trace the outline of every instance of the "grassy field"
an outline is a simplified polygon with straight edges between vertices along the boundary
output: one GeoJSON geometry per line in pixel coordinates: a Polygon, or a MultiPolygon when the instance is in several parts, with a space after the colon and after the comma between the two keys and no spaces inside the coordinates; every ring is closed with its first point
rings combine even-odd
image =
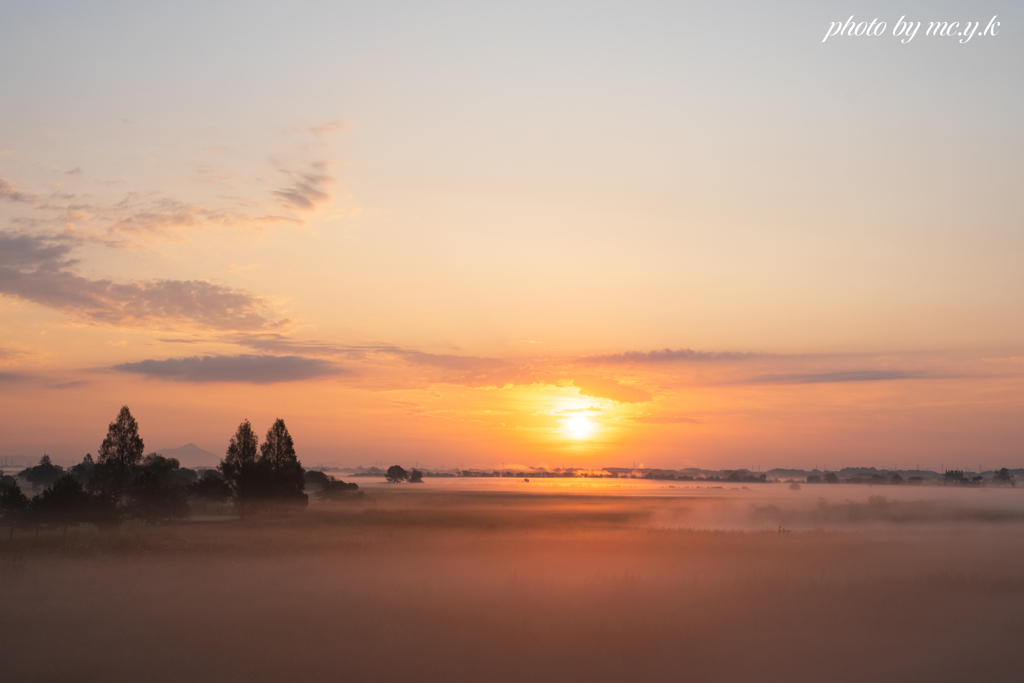
{"type": "Polygon", "coordinates": [[[1024,672],[1016,647],[1024,635],[1024,528],[1015,512],[992,516],[991,507],[939,501],[793,505],[751,497],[735,504],[724,498],[459,491],[398,486],[372,490],[348,503],[312,505],[305,514],[199,521],[155,527],[129,525],[108,534],[87,528],[0,539],[0,662],[4,680],[77,681],[648,681],[872,681],[1020,680],[1024,672]]]}

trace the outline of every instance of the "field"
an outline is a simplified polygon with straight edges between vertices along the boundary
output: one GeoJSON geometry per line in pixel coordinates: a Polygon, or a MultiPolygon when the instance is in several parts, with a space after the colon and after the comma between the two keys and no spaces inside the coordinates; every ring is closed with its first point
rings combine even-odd
{"type": "Polygon", "coordinates": [[[105,534],[90,528],[0,537],[0,659],[4,680],[77,681],[739,681],[906,681],[1021,680],[1024,667],[1016,649],[1024,634],[1024,491],[894,487],[805,486],[798,492],[779,484],[717,489],[634,483],[613,487],[607,482],[428,482],[422,485],[364,485],[364,494],[334,505],[315,502],[301,515],[264,515],[243,522],[207,514],[187,523],[150,527],[132,524],[105,534]]]}

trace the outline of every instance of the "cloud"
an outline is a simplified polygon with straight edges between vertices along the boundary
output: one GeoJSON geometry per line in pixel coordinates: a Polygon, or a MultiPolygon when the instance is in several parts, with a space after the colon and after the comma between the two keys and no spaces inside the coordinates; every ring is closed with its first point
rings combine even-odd
{"type": "Polygon", "coordinates": [[[4,372],[0,372],[0,383],[10,383],[23,381],[29,378],[28,376],[18,373],[4,372]]]}
{"type": "Polygon", "coordinates": [[[147,360],[113,366],[114,370],[144,375],[146,377],[193,383],[232,382],[263,384],[304,380],[327,376],[352,374],[346,369],[340,368],[324,360],[294,356],[242,355],[231,356],[218,355],[160,360],[147,360]]]}
{"type": "Polygon", "coordinates": [[[682,362],[727,361],[738,361],[765,357],[765,355],[751,352],[715,352],[695,351],[691,349],[682,349],[674,350],[666,348],[647,352],[632,351],[615,354],[586,356],[580,359],[580,363],[591,364],[623,364],[627,363],[646,364],[654,364],[682,362]]]}
{"type": "Polygon", "coordinates": [[[197,204],[184,203],[166,197],[144,204],[139,204],[126,200],[113,209],[79,206],[69,206],[68,211],[98,212],[106,214],[113,220],[108,229],[113,233],[146,234],[168,236],[187,231],[217,228],[262,228],[281,223],[300,224],[298,219],[277,215],[254,215],[197,204]]]}
{"type": "Polygon", "coordinates": [[[32,194],[17,190],[11,182],[4,178],[0,177],[0,199],[5,199],[9,201],[29,203],[35,201],[36,197],[32,194]]]}
{"type": "Polygon", "coordinates": [[[705,423],[705,421],[699,419],[683,416],[663,415],[665,416],[640,416],[632,418],[634,422],[649,424],[685,424],[692,425],[705,423]]]}
{"type": "Polygon", "coordinates": [[[286,206],[293,209],[307,211],[314,210],[320,205],[330,201],[331,197],[326,190],[326,186],[334,183],[334,179],[323,171],[328,167],[328,162],[317,162],[313,164],[314,172],[296,174],[295,181],[289,187],[271,192],[286,206]]]}
{"type": "Polygon", "coordinates": [[[428,353],[394,348],[388,352],[398,355],[408,362],[417,366],[437,369],[441,371],[436,381],[443,383],[472,387],[505,386],[511,384],[531,384],[538,380],[531,367],[521,367],[507,361],[493,358],[428,353]]]}
{"type": "Polygon", "coordinates": [[[621,403],[637,403],[649,401],[653,398],[650,393],[638,387],[622,383],[612,379],[593,376],[573,376],[573,386],[578,387],[580,395],[591,397],[609,399],[621,403]]]}
{"type": "Polygon", "coordinates": [[[24,352],[20,351],[20,350],[7,347],[0,347],[0,361],[10,361],[19,359],[24,356],[24,352]]]}
{"type": "Polygon", "coordinates": [[[8,268],[42,268],[53,270],[67,265],[72,262],[63,259],[70,253],[72,247],[68,244],[57,239],[49,239],[23,233],[15,233],[0,230],[0,270],[8,268]]]}
{"type": "Polygon", "coordinates": [[[348,124],[340,118],[320,125],[308,128],[309,131],[318,136],[323,136],[339,132],[342,132],[348,129],[348,124]]]}
{"type": "Polygon", "coordinates": [[[811,373],[780,374],[762,375],[749,379],[744,383],[785,384],[800,384],[854,382],[887,381],[913,379],[928,379],[936,377],[916,372],[893,370],[854,370],[850,371],[835,371],[811,373]]]}
{"type": "Polygon", "coordinates": [[[71,389],[86,386],[91,384],[91,382],[87,380],[80,380],[76,381],[73,381],[49,385],[49,388],[56,389],[71,389]]]}
{"type": "Polygon", "coordinates": [[[65,172],[66,175],[79,175],[83,172],[81,168],[79,167],[74,167],[76,168],[66,171],[65,172]]]}
{"type": "Polygon", "coordinates": [[[65,258],[70,250],[68,245],[43,237],[0,231],[0,292],[69,313],[92,323],[125,326],[161,324],[168,326],[193,326],[220,331],[258,331],[282,327],[288,320],[273,320],[270,308],[264,300],[245,291],[198,280],[161,280],[121,283],[105,280],[90,280],[65,270],[75,262],[65,258]]]}

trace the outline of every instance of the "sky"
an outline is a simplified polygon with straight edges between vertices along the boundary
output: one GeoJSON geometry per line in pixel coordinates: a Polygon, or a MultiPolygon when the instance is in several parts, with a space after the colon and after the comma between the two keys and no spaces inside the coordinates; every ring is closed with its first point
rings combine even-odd
{"type": "Polygon", "coordinates": [[[345,466],[414,462],[430,467],[637,466],[682,468],[1024,466],[1024,196],[1020,191],[1024,153],[1024,58],[1019,7],[1013,2],[853,2],[519,2],[515,3],[5,2],[0,11],[0,456],[76,461],[96,449],[122,404],[132,408],[148,451],[193,443],[220,456],[243,418],[262,434],[278,416],[286,421],[303,463],[345,466]],[[995,36],[926,36],[930,21],[990,22],[1000,22],[995,36]],[[888,22],[884,35],[824,37],[831,23],[850,18],[888,22]],[[900,16],[925,25],[907,44],[890,34],[900,16]]]}

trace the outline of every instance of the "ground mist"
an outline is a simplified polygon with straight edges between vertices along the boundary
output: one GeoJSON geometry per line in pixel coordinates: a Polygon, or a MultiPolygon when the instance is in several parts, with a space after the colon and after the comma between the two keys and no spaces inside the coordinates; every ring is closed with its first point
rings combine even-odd
{"type": "Polygon", "coordinates": [[[191,522],[148,527],[136,523],[108,533],[86,528],[0,540],[0,656],[6,680],[83,681],[339,681],[613,681],[636,680],[707,681],[1019,680],[1022,665],[1013,654],[1024,632],[1024,533],[1014,497],[994,507],[988,499],[823,501],[809,495],[704,490],[699,496],[565,494],[561,492],[450,491],[396,484],[333,505],[316,502],[303,514],[264,514],[242,522],[210,514],[191,522]]]}

